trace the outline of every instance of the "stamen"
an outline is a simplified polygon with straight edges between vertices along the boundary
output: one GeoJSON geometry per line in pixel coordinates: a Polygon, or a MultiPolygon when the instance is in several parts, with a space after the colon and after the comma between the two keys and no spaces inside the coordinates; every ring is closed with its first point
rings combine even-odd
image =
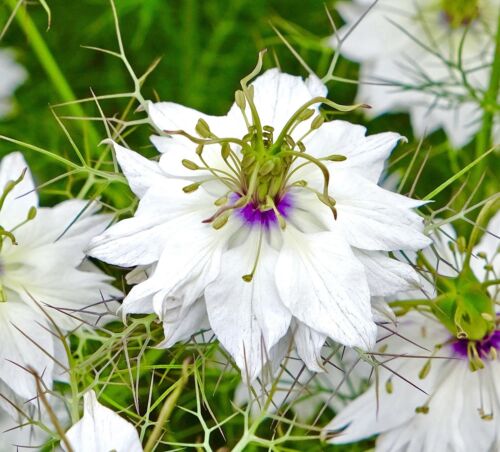
{"type": "Polygon", "coordinates": [[[243,275],[242,278],[245,282],[251,282],[253,279],[253,277],[257,268],[258,263],[260,256],[262,244],[262,242],[263,232],[261,228],[259,235],[259,238],[256,256],[254,262],[251,272],[248,274],[243,275]]]}
{"type": "Polygon", "coordinates": [[[11,191],[24,179],[27,169],[25,167],[18,178],[14,180],[10,180],[6,183],[1,196],[0,197],[0,209],[2,208],[6,198],[11,191]]]}

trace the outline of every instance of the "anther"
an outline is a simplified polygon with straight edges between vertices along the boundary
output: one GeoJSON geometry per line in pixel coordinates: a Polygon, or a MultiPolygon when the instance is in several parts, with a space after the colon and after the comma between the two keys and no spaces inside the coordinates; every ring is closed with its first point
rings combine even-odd
{"type": "Polygon", "coordinates": [[[273,161],[274,160],[268,160],[260,167],[259,171],[259,175],[264,176],[268,174],[273,170],[275,165],[273,161]]]}
{"type": "Polygon", "coordinates": [[[215,205],[219,207],[224,205],[227,204],[228,200],[228,198],[227,196],[223,196],[219,198],[214,202],[215,205]]]}
{"type": "Polygon", "coordinates": [[[415,412],[421,414],[428,414],[429,410],[429,406],[425,405],[423,406],[417,407],[415,408],[415,412]]]}
{"type": "Polygon", "coordinates": [[[320,128],[323,124],[325,120],[323,116],[320,114],[314,118],[311,123],[311,130],[315,130],[320,128]]]}
{"type": "Polygon", "coordinates": [[[297,120],[298,121],[300,122],[305,121],[313,116],[313,115],[315,111],[314,109],[305,109],[298,115],[297,120]]]}
{"type": "Polygon", "coordinates": [[[246,106],[246,99],[244,94],[243,91],[239,90],[238,89],[235,93],[235,102],[238,107],[243,111],[245,110],[246,106]]]}
{"type": "Polygon", "coordinates": [[[418,375],[419,379],[425,379],[428,374],[429,374],[431,367],[431,360],[427,360],[426,362],[420,371],[418,375]]]}
{"type": "Polygon", "coordinates": [[[227,224],[227,223],[229,219],[229,214],[219,215],[212,223],[212,227],[216,230],[218,230],[220,229],[227,224]]]}
{"type": "Polygon", "coordinates": [[[199,170],[200,168],[196,163],[192,161],[187,159],[183,159],[182,161],[182,165],[186,168],[190,170],[199,170]]]}
{"type": "Polygon", "coordinates": [[[182,189],[184,193],[191,193],[195,191],[200,187],[200,183],[192,183],[192,184],[185,186],[182,189]]]}
{"type": "Polygon", "coordinates": [[[347,160],[347,157],[343,155],[336,154],[332,154],[324,158],[324,160],[332,161],[335,162],[339,162],[347,160]]]}
{"type": "Polygon", "coordinates": [[[212,133],[211,132],[208,124],[204,119],[200,118],[197,123],[195,129],[196,132],[203,138],[208,138],[212,137],[212,133]]]}
{"type": "Polygon", "coordinates": [[[231,152],[231,149],[229,144],[227,143],[222,143],[221,148],[221,155],[224,160],[226,160],[228,159],[231,152]]]}

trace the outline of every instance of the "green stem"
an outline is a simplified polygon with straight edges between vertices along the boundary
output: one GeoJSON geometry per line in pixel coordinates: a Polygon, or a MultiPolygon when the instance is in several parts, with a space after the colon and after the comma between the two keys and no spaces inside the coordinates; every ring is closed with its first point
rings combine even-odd
{"type": "MultiPolygon", "coordinates": [[[[482,126],[476,138],[476,158],[482,155],[492,144],[492,135],[494,115],[495,113],[498,93],[500,88],[500,15],[498,15],[498,19],[495,43],[495,47],[490,79],[488,88],[485,94],[483,104],[484,111],[482,121],[482,126]]],[[[477,166],[475,173],[475,181],[480,177],[486,162],[483,162],[477,166]]]]}
{"type": "MultiPolygon", "coordinates": [[[[78,103],[74,103],[77,99],[68,83],[34,22],[27,13],[18,12],[16,15],[16,20],[27,37],[32,48],[38,60],[61,98],[62,102],[69,102],[68,107],[74,116],[85,117],[84,111],[78,103]]],[[[88,132],[91,146],[96,146],[100,140],[97,133],[92,125],[83,123],[84,132],[88,132]]],[[[5,0],[13,11],[18,4],[18,0],[5,0]]]]}
{"type": "Polygon", "coordinates": [[[463,264],[463,268],[469,265],[471,257],[472,256],[474,247],[478,240],[480,235],[483,230],[483,225],[485,224],[491,210],[495,211],[498,204],[500,200],[500,195],[495,196],[484,205],[479,213],[477,218],[473,229],[470,235],[466,253],[466,256],[463,264]]]}
{"type": "Polygon", "coordinates": [[[167,422],[175,407],[178,399],[182,393],[188,381],[190,358],[186,358],[183,363],[181,378],[176,383],[176,387],[173,391],[167,398],[161,409],[158,419],[150,436],[144,448],[144,452],[151,452],[156,446],[162,435],[164,424],[167,422]]]}

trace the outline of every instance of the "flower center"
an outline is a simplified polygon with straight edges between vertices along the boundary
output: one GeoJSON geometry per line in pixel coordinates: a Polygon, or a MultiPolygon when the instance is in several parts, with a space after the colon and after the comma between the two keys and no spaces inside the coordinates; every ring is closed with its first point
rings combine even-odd
{"type": "Polygon", "coordinates": [[[469,342],[472,342],[477,351],[478,355],[482,358],[486,358],[490,356],[491,349],[500,350],[500,330],[496,330],[481,340],[475,341],[469,341],[465,339],[456,339],[452,342],[451,346],[456,356],[464,358],[468,358],[468,347],[469,342]]]}
{"type": "Polygon", "coordinates": [[[479,0],[441,0],[441,9],[447,22],[451,28],[458,28],[469,24],[478,18],[479,14],[479,5],[478,7],[479,0]]]}
{"type": "Polygon", "coordinates": [[[294,112],[276,137],[272,126],[262,124],[254,100],[254,86],[247,83],[259,73],[262,67],[262,51],[257,66],[251,74],[241,80],[242,89],[235,92],[235,103],[240,110],[248,131],[243,137],[219,137],[212,132],[208,123],[203,118],[198,121],[195,130],[199,137],[194,136],[182,130],[164,132],[173,135],[182,135],[198,145],[196,152],[201,164],[186,159],[181,162],[187,169],[208,171],[210,175],[207,179],[188,185],[182,189],[187,193],[193,192],[206,182],[217,180],[227,187],[227,193],[214,203],[220,208],[203,222],[210,223],[216,229],[223,228],[232,213],[236,212],[250,224],[261,224],[265,226],[278,222],[283,230],[286,226],[285,218],[289,207],[288,190],[293,187],[299,187],[315,193],[320,201],[330,208],[336,220],[335,200],[329,195],[330,174],[325,162],[346,160],[345,156],[334,154],[321,158],[317,158],[307,153],[303,140],[311,133],[320,128],[325,120],[319,111],[313,119],[316,109],[310,108],[321,103],[342,111],[351,111],[361,105],[347,106],[339,105],[324,97],[314,97],[294,112]],[[317,191],[304,180],[291,181],[291,176],[299,169],[307,165],[315,165],[323,174],[323,186],[321,191],[317,191]],[[220,153],[225,165],[224,169],[209,166],[203,156],[206,145],[220,145],[220,153]],[[297,127],[309,120],[309,129],[294,139],[291,134],[297,133],[297,127]]]}
{"type": "MultiPolygon", "coordinates": [[[[274,201],[278,214],[276,214],[274,210],[262,210],[259,204],[252,201],[243,207],[237,210],[236,212],[239,218],[246,224],[253,227],[255,225],[263,227],[267,229],[279,223],[279,217],[285,219],[289,216],[290,212],[293,207],[292,197],[288,192],[285,195],[275,201],[274,201]]],[[[241,197],[239,194],[233,194],[234,203],[241,197]]]]}

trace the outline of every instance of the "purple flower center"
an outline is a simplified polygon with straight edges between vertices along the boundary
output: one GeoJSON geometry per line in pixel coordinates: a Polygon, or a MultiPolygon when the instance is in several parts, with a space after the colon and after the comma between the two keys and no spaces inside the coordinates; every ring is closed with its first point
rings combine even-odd
{"type": "MultiPolygon", "coordinates": [[[[236,213],[243,222],[250,226],[259,225],[267,229],[273,225],[278,224],[278,220],[274,210],[268,210],[264,211],[260,210],[259,205],[255,202],[249,202],[247,205],[240,209],[236,210],[236,213]]],[[[289,217],[290,212],[293,207],[292,196],[287,193],[280,198],[275,200],[276,207],[280,215],[285,218],[289,217]]],[[[238,200],[241,196],[237,194],[234,195],[234,200],[238,200]]]]}
{"type": "MultiPolygon", "coordinates": [[[[487,358],[490,352],[491,348],[498,350],[500,350],[500,330],[496,330],[488,336],[479,341],[475,343],[478,354],[480,358],[487,358]]],[[[453,351],[456,356],[461,358],[468,359],[468,339],[456,339],[451,345],[453,351]]]]}

